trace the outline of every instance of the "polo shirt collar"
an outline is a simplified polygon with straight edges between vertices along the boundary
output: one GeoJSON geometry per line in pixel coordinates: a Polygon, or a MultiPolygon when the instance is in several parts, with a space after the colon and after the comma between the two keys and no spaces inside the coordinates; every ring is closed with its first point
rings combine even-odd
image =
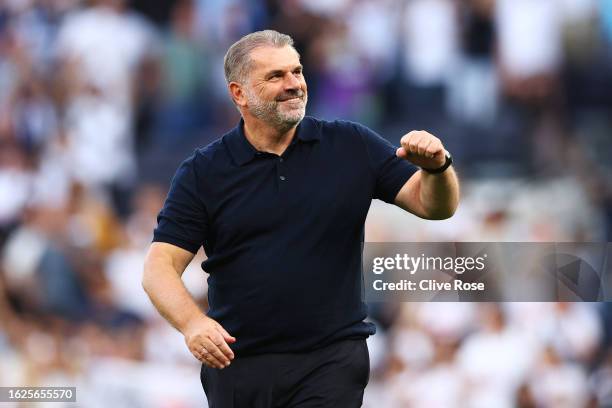
{"type": "MultiPolygon", "coordinates": [[[[251,144],[246,137],[244,131],[244,121],[241,117],[239,124],[227,134],[224,139],[232,157],[239,166],[246,164],[254,158],[258,152],[251,144]]],[[[321,129],[313,118],[306,116],[297,127],[292,144],[298,141],[306,142],[319,141],[321,137],[321,129]]]]}
{"type": "Polygon", "coordinates": [[[321,137],[321,130],[319,125],[315,119],[309,116],[305,116],[298,126],[296,130],[296,135],[297,139],[305,142],[312,141],[319,141],[321,137]]]}

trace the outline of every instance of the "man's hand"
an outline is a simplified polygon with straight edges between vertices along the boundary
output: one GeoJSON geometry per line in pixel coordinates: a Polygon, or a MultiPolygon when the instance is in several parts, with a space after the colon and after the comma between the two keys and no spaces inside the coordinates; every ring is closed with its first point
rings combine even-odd
{"type": "Polygon", "coordinates": [[[232,336],[218,323],[214,320],[204,315],[189,323],[184,331],[185,341],[189,349],[194,356],[203,363],[212,368],[217,368],[221,369],[228,366],[235,355],[228,345],[233,343],[237,340],[232,336]]]}
{"type": "Polygon", "coordinates": [[[396,155],[399,157],[407,160],[419,167],[429,169],[437,169],[444,165],[446,160],[444,147],[440,139],[425,131],[411,131],[402,137],[400,141],[401,147],[397,148],[396,155]]]}

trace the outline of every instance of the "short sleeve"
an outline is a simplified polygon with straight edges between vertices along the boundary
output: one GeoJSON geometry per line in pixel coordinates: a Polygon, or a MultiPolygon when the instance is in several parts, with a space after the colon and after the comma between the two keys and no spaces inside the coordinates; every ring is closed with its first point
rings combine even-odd
{"type": "Polygon", "coordinates": [[[205,241],[208,227],[208,216],[201,197],[199,180],[197,176],[196,161],[197,156],[195,154],[183,162],[172,179],[171,185],[163,207],[157,218],[158,224],[154,232],[153,242],[166,242],[180,247],[195,254],[205,241]]]}
{"type": "Polygon", "coordinates": [[[375,186],[374,187],[374,198],[393,204],[396,196],[399,191],[410,177],[419,169],[416,166],[409,162],[396,156],[396,148],[388,141],[369,128],[359,124],[353,124],[363,139],[367,150],[371,168],[374,173],[375,186]]]}

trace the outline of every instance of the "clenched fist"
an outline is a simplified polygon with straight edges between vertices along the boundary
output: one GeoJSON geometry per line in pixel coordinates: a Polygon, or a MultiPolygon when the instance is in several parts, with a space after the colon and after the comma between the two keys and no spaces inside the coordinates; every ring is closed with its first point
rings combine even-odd
{"type": "Polygon", "coordinates": [[[425,131],[411,131],[402,137],[400,141],[401,147],[397,148],[396,155],[399,157],[407,160],[419,167],[427,169],[437,169],[443,166],[446,162],[445,151],[443,144],[437,137],[425,131]]]}

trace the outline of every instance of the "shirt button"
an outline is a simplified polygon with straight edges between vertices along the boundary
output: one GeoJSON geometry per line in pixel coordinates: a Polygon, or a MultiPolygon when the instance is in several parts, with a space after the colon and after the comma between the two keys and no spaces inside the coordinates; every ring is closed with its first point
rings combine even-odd
{"type": "Polygon", "coordinates": [[[279,162],[282,162],[280,163],[284,162],[284,160],[281,156],[281,158],[279,158],[279,162]]]}
{"type": "Polygon", "coordinates": [[[279,177],[281,181],[285,181],[286,179],[286,177],[285,176],[281,176],[279,177]]]}

